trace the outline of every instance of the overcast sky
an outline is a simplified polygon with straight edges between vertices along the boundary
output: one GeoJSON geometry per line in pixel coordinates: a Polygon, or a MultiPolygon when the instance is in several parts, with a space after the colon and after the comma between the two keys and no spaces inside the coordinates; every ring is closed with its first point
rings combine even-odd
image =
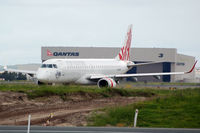
{"type": "Polygon", "coordinates": [[[0,64],[4,65],[34,63],[41,63],[41,46],[76,46],[121,47],[129,24],[133,24],[133,36],[132,47],[144,47],[173,48],[177,48],[179,53],[194,56],[200,60],[200,0],[0,0],[0,64]]]}

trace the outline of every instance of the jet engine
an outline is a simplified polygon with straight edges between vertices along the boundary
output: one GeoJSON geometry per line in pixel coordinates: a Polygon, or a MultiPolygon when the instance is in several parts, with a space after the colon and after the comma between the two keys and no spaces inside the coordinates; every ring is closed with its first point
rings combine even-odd
{"type": "Polygon", "coordinates": [[[99,88],[106,87],[110,87],[111,88],[116,87],[116,81],[114,79],[110,78],[103,78],[99,80],[97,84],[99,88]]]}

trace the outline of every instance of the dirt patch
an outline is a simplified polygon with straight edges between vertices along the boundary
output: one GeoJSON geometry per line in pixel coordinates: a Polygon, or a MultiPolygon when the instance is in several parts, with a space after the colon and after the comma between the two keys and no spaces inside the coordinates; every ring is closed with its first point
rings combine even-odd
{"type": "Polygon", "coordinates": [[[58,96],[42,97],[30,100],[28,99],[26,94],[22,93],[10,92],[0,92],[0,125],[26,125],[27,123],[28,114],[31,114],[31,125],[40,125],[63,126],[83,126],[87,125],[87,117],[92,114],[90,113],[94,110],[105,107],[116,106],[120,106],[130,104],[135,102],[142,101],[149,99],[145,97],[128,97],[116,96],[108,98],[95,98],[95,95],[87,94],[86,93],[67,96],[69,99],[64,99],[58,96]]]}

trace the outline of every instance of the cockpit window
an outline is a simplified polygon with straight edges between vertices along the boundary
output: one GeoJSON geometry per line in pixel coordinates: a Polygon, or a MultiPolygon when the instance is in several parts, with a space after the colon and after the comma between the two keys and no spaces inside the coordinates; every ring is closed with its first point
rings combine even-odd
{"type": "Polygon", "coordinates": [[[53,64],[53,68],[57,68],[57,65],[55,64],[53,64]]]}
{"type": "Polygon", "coordinates": [[[52,64],[47,64],[47,68],[53,68],[52,64]]]}
{"type": "Polygon", "coordinates": [[[47,67],[46,64],[42,64],[41,68],[46,68],[47,67]]]}
{"type": "Polygon", "coordinates": [[[57,68],[57,65],[55,64],[42,64],[41,68],[57,68]]]}

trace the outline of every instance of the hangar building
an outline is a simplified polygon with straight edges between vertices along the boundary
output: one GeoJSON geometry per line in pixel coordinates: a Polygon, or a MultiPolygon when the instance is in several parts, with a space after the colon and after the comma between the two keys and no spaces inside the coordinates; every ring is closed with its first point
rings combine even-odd
{"type": "MultiPolygon", "coordinates": [[[[195,57],[181,54],[177,53],[177,49],[173,48],[131,48],[130,60],[136,63],[154,62],[158,62],[159,63],[148,65],[134,67],[126,73],[142,73],[163,72],[175,72],[186,71],[190,70],[193,65],[195,61],[195,57]]],[[[113,58],[119,53],[120,49],[121,48],[113,47],[42,47],[41,52],[41,58],[42,62],[43,62],[48,59],[57,58],[113,58]]],[[[193,71],[192,73],[183,75],[173,75],[161,76],[160,79],[153,77],[141,77],[137,78],[138,81],[142,81],[163,82],[192,82],[195,78],[195,74],[193,71]]],[[[126,79],[129,80],[133,80],[130,78],[126,79]]]]}

